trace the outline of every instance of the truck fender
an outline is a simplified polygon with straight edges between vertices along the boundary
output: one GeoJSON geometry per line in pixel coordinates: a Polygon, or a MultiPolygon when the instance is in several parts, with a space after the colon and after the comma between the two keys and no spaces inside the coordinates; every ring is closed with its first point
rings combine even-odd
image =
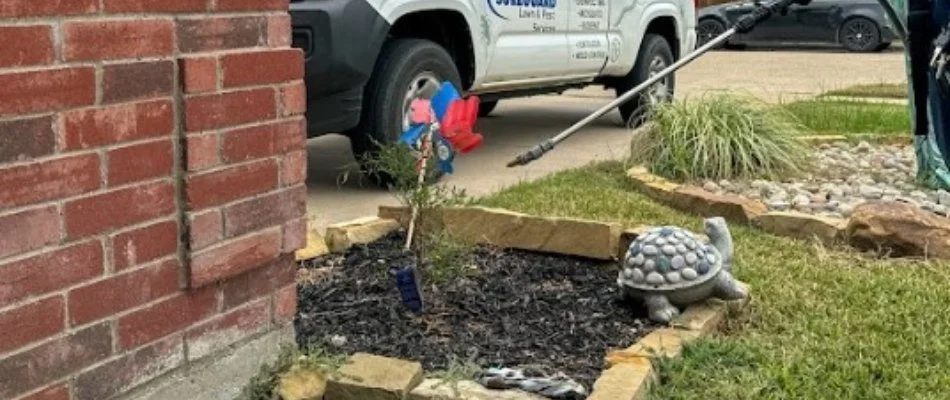
{"type": "Polygon", "coordinates": [[[392,26],[402,17],[412,13],[423,11],[438,11],[443,10],[459,12],[466,22],[470,31],[474,57],[474,69],[476,78],[484,75],[487,64],[485,61],[487,56],[486,49],[492,41],[488,18],[478,11],[473,2],[478,0],[383,0],[378,6],[378,11],[392,26]]]}
{"type": "MultiPolygon", "coordinates": [[[[610,42],[616,42],[615,39],[619,39],[619,43],[611,43],[620,46],[619,56],[616,62],[608,63],[604,70],[604,75],[615,76],[624,76],[634,67],[642,40],[650,23],[658,18],[668,17],[673,19],[676,27],[675,31],[682,51],[684,38],[680,37],[684,26],[683,21],[679,8],[673,2],[652,2],[641,11],[636,10],[640,7],[637,2],[629,9],[622,10],[616,20],[612,25],[610,42]],[[638,14],[641,18],[635,18],[638,14]]],[[[676,58],[682,55],[677,53],[676,58]]]]}

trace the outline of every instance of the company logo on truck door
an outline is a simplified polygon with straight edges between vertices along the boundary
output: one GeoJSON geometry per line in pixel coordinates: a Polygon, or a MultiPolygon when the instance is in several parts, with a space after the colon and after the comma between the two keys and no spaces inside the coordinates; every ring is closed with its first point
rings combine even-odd
{"type": "Polygon", "coordinates": [[[556,7],[557,0],[486,0],[487,6],[491,12],[500,18],[507,20],[509,19],[500,13],[496,7],[496,6],[511,7],[519,7],[542,8],[552,9],[556,7]]]}

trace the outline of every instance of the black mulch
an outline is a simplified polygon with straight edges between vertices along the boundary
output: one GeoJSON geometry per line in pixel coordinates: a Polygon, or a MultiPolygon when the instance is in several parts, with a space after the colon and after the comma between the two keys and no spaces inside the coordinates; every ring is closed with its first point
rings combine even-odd
{"type": "Polygon", "coordinates": [[[424,313],[415,315],[402,305],[393,278],[387,274],[387,260],[400,260],[404,233],[397,232],[369,245],[354,247],[342,255],[330,255],[305,262],[304,266],[312,279],[300,284],[296,339],[300,345],[319,345],[331,350],[349,353],[364,352],[420,361],[427,371],[446,369],[452,360],[473,360],[483,367],[498,366],[539,365],[560,370],[589,389],[603,368],[604,357],[609,349],[629,346],[652,328],[641,305],[622,303],[616,286],[617,268],[600,261],[521,251],[503,251],[480,247],[474,250],[474,263],[481,273],[435,286],[423,283],[424,313]]]}

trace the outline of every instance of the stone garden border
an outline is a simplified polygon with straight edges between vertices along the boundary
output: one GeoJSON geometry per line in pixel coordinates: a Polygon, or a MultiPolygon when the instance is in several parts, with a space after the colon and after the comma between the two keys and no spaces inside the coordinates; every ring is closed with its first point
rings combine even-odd
{"type": "MultiPolygon", "coordinates": [[[[427,218],[429,224],[436,224],[453,237],[474,243],[495,245],[500,247],[581,256],[604,260],[617,260],[623,256],[630,242],[645,230],[646,226],[624,228],[618,224],[571,218],[539,217],[503,209],[479,207],[453,207],[439,210],[437,218],[427,218]]],[[[652,362],[656,357],[678,357],[684,344],[715,332],[730,310],[742,309],[747,303],[710,300],[689,307],[667,327],[656,329],[625,349],[614,350],[605,355],[605,368],[591,390],[588,400],[636,400],[644,398],[657,375],[652,362]]],[[[516,390],[489,390],[474,382],[447,383],[436,379],[425,379],[421,363],[357,352],[349,358],[344,366],[326,381],[323,400],[350,400],[380,398],[391,398],[415,400],[536,400],[542,398],[516,390]]],[[[366,217],[330,226],[324,236],[315,231],[308,234],[308,246],[296,254],[299,261],[374,241],[404,225],[409,213],[404,207],[379,207],[378,216],[366,217]]]]}
{"type": "MultiPolygon", "coordinates": [[[[867,219],[858,220],[854,216],[838,219],[819,216],[795,211],[769,211],[763,202],[732,194],[719,195],[693,185],[676,183],[651,173],[645,166],[636,166],[628,170],[627,175],[635,188],[654,200],[681,211],[695,213],[705,216],[722,216],[730,221],[750,224],[772,234],[806,240],[816,240],[826,245],[847,244],[857,248],[869,246],[864,236],[871,236],[897,246],[912,249],[929,249],[929,257],[950,258],[950,231],[932,217],[922,219],[900,214],[914,214],[905,210],[885,216],[879,220],[907,218],[924,233],[912,235],[897,235],[878,222],[869,227],[867,219]]],[[[811,145],[844,141],[865,140],[869,142],[911,144],[912,137],[898,137],[883,135],[843,136],[825,135],[821,136],[807,136],[799,138],[811,145]]]]}

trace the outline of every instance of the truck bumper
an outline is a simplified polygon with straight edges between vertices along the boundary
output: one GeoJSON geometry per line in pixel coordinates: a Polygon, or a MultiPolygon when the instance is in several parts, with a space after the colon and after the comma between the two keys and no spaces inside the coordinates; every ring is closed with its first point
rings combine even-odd
{"type": "Polygon", "coordinates": [[[364,87],[372,73],[376,60],[390,27],[388,23],[364,0],[298,0],[290,3],[290,11],[293,34],[293,46],[303,50],[305,57],[305,76],[307,104],[308,138],[328,133],[341,133],[356,126],[361,116],[364,87]]]}

